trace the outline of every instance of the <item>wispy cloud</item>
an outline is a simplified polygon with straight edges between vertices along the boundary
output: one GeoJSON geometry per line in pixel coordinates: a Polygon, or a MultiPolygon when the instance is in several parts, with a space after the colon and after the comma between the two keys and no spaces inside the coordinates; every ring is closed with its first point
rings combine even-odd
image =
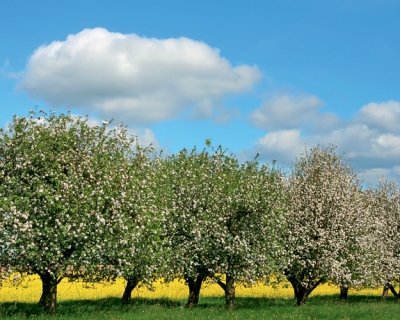
{"type": "Polygon", "coordinates": [[[3,64],[0,68],[0,74],[5,74],[6,72],[6,66],[7,68],[9,64],[9,60],[7,59],[5,59],[3,64]]]}

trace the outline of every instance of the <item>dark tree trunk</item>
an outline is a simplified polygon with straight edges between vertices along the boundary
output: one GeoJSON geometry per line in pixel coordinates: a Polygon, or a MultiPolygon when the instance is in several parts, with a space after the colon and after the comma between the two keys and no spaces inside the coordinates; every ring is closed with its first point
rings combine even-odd
{"type": "Polygon", "coordinates": [[[132,292],[138,284],[139,280],[137,276],[132,276],[130,277],[126,278],[127,282],[122,298],[122,305],[127,305],[131,299],[131,296],[132,292]]]}
{"type": "Polygon", "coordinates": [[[309,294],[307,288],[302,285],[300,281],[289,280],[289,281],[292,285],[294,290],[294,295],[296,299],[296,305],[299,306],[303,305],[305,302],[309,294]]]}
{"type": "Polygon", "coordinates": [[[57,303],[57,286],[61,279],[57,281],[57,277],[52,274],[46,272],[39,275],[42,281],[42,293],[41,297],[39,301],[39,306],[43,308],[47,313],[52,314],[56,313],[57,303]]]}
{"type": "Polygon", "coordinates": [[[206,277],[203,273],[199,273],[196,278],[192,277],[189,277],[186,279],[188,284],[189,290],[189,295],[187,305],[190,308],[198,305],[200,292],[202,284],[202,283],[206,277]]]}
{"type": "Polygon", "coordinates": [[[390,290],[398,302],[400,300],[400,296],[396,291],[391,282],[387,282],[384,286],[383,288],[382,299],[385,301],[388,295],[388,291],[390,290]]]}
{"type": "Polygon", "coordinates": [[[235,285],[234,287],[235,282],[234,277],[227,274],[226,275],[226,283],[224,283],[220,280],[216,281],[224,291],[225,295],[226,303],[226,307],[231,309],[235,307],[235,285]]]}
{"type": "Polygon", "coordinates": [[[348,292],[349,288],[346,286],[341,286],[340,289],[340,299],[343,300],[347,300],[348,296],[348,292]]]}
{"type": "Polygon", "coordinates": [[[287,278],[290,283],[291,283],[294,290],[294,292],[296,300],[296,305],[299,306],[303,305],[311,293],[317,286],[323,282],[323,278],[319,279],[319,280],[309,284],[308,286],[304,286],[301,281],[294,277],[292,277],[288,276],[287,278]]]}
{"type": "Polygon", "coordinates": [[[226,287],[225,291],[226,305],[227,308],[232,309],[235,307],[235,285],[234,287],[235,282],[234,277],[230,275],[226,274],[226,287]]]}

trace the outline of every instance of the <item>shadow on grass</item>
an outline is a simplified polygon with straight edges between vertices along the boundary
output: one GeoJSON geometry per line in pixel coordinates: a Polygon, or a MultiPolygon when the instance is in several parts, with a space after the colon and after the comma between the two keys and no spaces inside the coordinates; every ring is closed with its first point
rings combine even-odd
{"type": "MultiPolygon", "coordinates": [[[[183,307],[184,303],[176,300],[166,299],[156,299],[134,298],[128,306],[122,306],[120,298],[103,298],[105,299],[87,300],[71,300],[59,301],[57,305],[57,316],[61,316],[97,312],[126,312],[134,308],[150,306],[159,306],[165,308],[174,308],[183,307]]],[[[45,315],[43,309],[39,307],[37,303],[8,302],[6,303],[0,303],[0,318],[5,317],[12,317],[16,316],[29,317],[33,317],[45,315]]]]}
{"type": "MultiPolygon", "coordinates": [[[[149,307],[165,309],[184,309],[186,300],[174,300],[166,298],[160,299],[133,298],[128,306],[121,306],[121,298],[106,298],[95,300],[73,300],[59,301],[57,309],[57,317],[68,316],[73,317],[74,315],[82,317],[86,314],[101,313],[118,313],[120,314],[133,312],[136,310],[149,307]]],[[[395,302],[394,297],[389,297],[383,302],[380,297],[368,295],[357,295],[349,296],[347,301],[340,301],[338,295],[329,295],[320,296],[316,295],[309,298],[306,303],[306,306],[338,306],[364,304],[391,304],[395,302]]],[[[295,299],[273,298],[275,299],[259,298],[249,298],[238,297],[236,300],[236,310],[259,310],[295,307],[295,299]]],[[[8,317],[13,318],[27,318],[32,317],[45,316],[44,311],[35,303],[16,303],[0,303],[0,318],[4,318],[8,317]]],[[[219,310],[225,309],[225,301],[224,297],[202,297],[198,306],[194,309],[206,310],[208,309],[219,310]]]]}
{"type": "MultiPolygon", "coordinates": [[[[305,305],[317,305],[321,306],[326,305],[342,305],[346,304],[350,305],[363,304],[391,303],[396,303],[395,297],[388,297],[387,300],[382,300],[380,296],[364,295],[350,295],[346,301],[341,301],[339,295],[316,295],[308,298],[305,305]]],[[[296,299],[280,298],[251,298],[253,297],[246,298],[242,298],[238,297],[240,298],[236,298],[236,309],[242,308],[247,309],[251,308],[258,309],[286,307],[291,306],[296,307],[296,299]]]]}

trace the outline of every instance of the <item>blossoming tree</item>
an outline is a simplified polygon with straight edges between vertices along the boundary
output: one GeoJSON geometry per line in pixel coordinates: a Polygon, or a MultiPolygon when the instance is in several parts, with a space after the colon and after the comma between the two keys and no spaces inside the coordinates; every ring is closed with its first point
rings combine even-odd
{"type": "Polygon", "coordinates": [[[137,145],[134,153],[127,155],[130,160],[119,167],[121,179],[117,187],[113,186],[108,192],[118,204],[118,211],[123,213],[124,221],[123,225],[112,229],[108,228],[102,237],[106,240],[103,246],[98,247],[96,254],[108,267],[97,273],[101,278],[122,277],[126,278],[126,286],[122,298],[122,303],[126,304],[130,301],[132,292],[139,283],[151,284],[152,280],[160,276],[160,269],[165,266],[161,249],[161,228],[160,224],[163,207],[160,203],[162,199],[158,196],[160,192],[156,174],[156,158],[152,151],[152,146],[145,148],[137,145]]]}
{"type": "Polygon", "coordinates": [[[400,273],[400,243],[398,234],[400,230],[400,196],[399,185],[392,181],[381,179],[378,186],[367,191],[370,198],[370,206],[372,214],[376,221],[373,225],[375,228],[375,233],[380,233],[375,242],[376,246],[374,252],[378,255],[376,259],[379,263],[375,270],[378,274],[377,278],[380,278],[381,286],[383,283],[384,287],[382,298],[386,299],[389,289],[399,302],[400,294],[394,289],[393,281],[398,280],[400,273]]]}
{"type": "MultiPolygon", "coordinates": [[[[359,180],[348,164],[344,163],[341,155],[336,154],[334,145],[324,149],[317,146],[303,154],[295,163],[288,181],[288,198],[286,211],[287,228],[283,236],[288,254],[286,264],[283,268],[283,272],[294,289],[297,305],[303,304],[311,292],[320,284],[330,280],[345,288],[362,285],[362,278],[368,276],[365,267],[374,259],[365,258],[364,254],[371,248],[372,241],[367,238],[373,235],[363,233],[368,227],[364,225],[369,218],[359,180]]],[[[373,279],[368,277],[365,281],[373,279]]]]}
{"type": "Polygon", "coordinates": [[[126,217],[120,209],[124,198],[118,191],[129,182],[123,171],[129,166],[128,154],[132,152],[132,141],[118,129],[108,130],[106,124],[99,126],[90,126],[87,118],[77,117],[70,114],[47,114],[41,110],[38,114],[32,111],[30,117],[15,117],[8,128],[0,132],[0,229],[2,233],[0,240],[0,261],[10,264],[15,271],[19,272],[39,275],[42,281],[42,293],[39,303],[45,310],[52,313],[56,311],[57,285],[63,278],[77,272],[81,274],[93,274],[105,268],[105,262],[99,253],[110,250],[109,242],[114,242],[117,234],[126,231],[126,217]]]}
{"type": "Polygon", "coordinates": [[[280,222],[280,195],[282,191],[268,166],[260,166],[255,161],[240,164],[235,157],[228,155],[219,147],[209,155],[205,150],[198,154],[195,149],[190,153],[184,150],[166,160],[165,176],[168,204],[168,216],[165,220],[167,244],[175,249],[169,258],[172,274],[182,274],[189,286],[189,294],[188,305],[192,306],[198,303],[201,284],[207,277],[218,283],[224,291],[228,308],[235,305],[235,282],[251,284],[258,279],[275,272],[273,255],[275,255],[279,246],[279,228],[283,226],[283,218],[280,222]]]}
{"type": "Polygon", "coordinates": [[[382,254],[385,250],[387,246],[385,239],[385,230],[382,223],[382,207],[376,204],[376,200],[375,193],[370,189],[359,189],[351,194],[351,205],[347,210],[347,215],[343,216],[340,227],[340,237],[337,242],[338,251],[337,252],[336,262],[330,273],[328,280],[340,287],[340,298],[344,301],[347,297],[349,288],[357,289],[368,288],[373,288],[382,286],[385,281],[384,276],[384,264],[382,254]]]}
{"type": "Polygon", "coordinates": [[[202,282],[207,278],[209,267],[214,268],[217,263],[212,264],[214,253],[208,235],[213,232],[212,217],[215,213],[215,192],[212,179],[213,173],[212,159],[205,152],[197,153],[195,149],[190,153],[184,150],[159,161],[159,171],[160,190],[164,191],[161,197],[164,201],[163,206],[167,209],[162,217],[163,224],[165,261],[164,276],[167,280],[171,280],[178,276],[186,280],[189,286],[189,293],[188,306],[197,305],[202,282]]]}

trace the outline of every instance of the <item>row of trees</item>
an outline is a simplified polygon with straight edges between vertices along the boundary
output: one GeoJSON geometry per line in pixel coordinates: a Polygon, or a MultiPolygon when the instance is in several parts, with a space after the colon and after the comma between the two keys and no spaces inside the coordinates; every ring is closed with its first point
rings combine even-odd
{"type": "Polygon", "coordinates": [[[186,151],[168,156],[156,155],[151,147],[144,148],[127,135],[127,128],[121,125],[111,128],[106,124],[91,127],[86,118],[40,111],[27,117],[15,117],[9,127],[0,133],[0,268],[3,278],[14,272],[39,275],[42,281],[42,294],[39,303],[48,312],[56,312],[57,284],[64,278],[98,281],[121,277],[128,280],[122,300],[124,304],[129,302],[132,291],[140,281],[149,284],[155,279],[163,278],[167,281],[177,278],[185,280],[189,288],[188,306],[198,304],[202,283],[207,280],[217,282],[224,289],[227,307],[235,307],[235,283],[254,284],[259,281],[275,285],[286,279],[292,284],[298,305],[303,304],[311,292],[320,284],[328,281],[341,286],[342,297],[346,297],[349,288],[385,286],[397,295],[390,283],[399,275],[399,190],[397,184],[382,181],[378,187],[365,188],[354,172],[332,145],[327,148],[316,147],[304,152],[288,170],[252,161],[241,163],[222,148],[186,151]]]}

